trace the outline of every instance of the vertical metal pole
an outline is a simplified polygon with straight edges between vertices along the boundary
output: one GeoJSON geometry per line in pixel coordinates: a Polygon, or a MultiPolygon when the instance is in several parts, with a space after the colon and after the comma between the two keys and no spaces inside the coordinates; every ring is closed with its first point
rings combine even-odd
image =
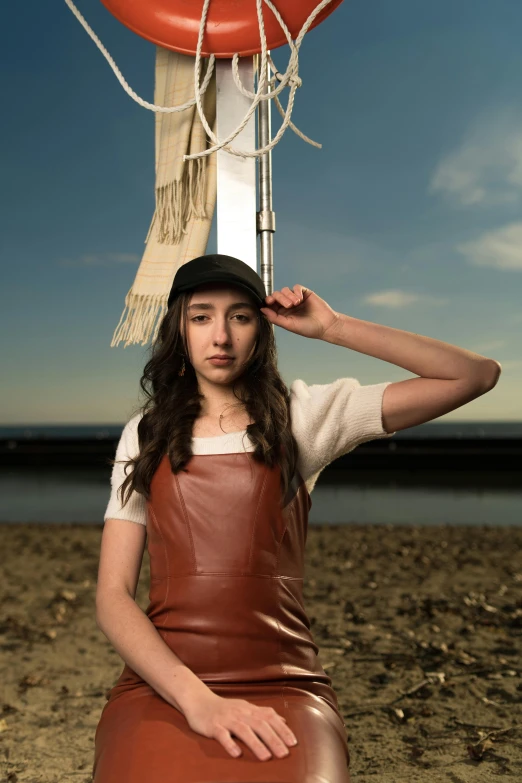
{"type": "MultiPolygon", "coordinates": [[[[268,294],[272,293],[274,287],[273,274],[273,235],[276,229],[275,213],[272,209],[272,165],[271,150],[258,158],[259,184],[259,209],[256,222],[257,232],[260,236],[260,274],[268,294]]],[[[258,117],[258,149],[267,145],[271,140],[271,100],[267,99],[259,102],[257,109],[258,117]]],[[[254,67],[257,72],[258,84],[261,77],[260,70],[261,59],[258,53],[254,58],[254,67]]],[[[270,74],[270,67],[267,59],[266,68],[266,76],[267,80],[266,91],[270,92],[268,81],[270,74]]]]}

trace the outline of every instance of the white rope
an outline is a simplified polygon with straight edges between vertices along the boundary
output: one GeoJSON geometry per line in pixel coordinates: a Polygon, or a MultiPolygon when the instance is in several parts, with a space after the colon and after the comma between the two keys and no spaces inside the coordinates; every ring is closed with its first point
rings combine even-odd
{"type": "Polygon", "coordinates": [[[273,93],[265,91],[266,77],[267,44],[262,11],[262,0],[256,0],[256,6],[262,51],[260,68],[261,76],[258,82],[258,89],[255,95],[244,88],[240,81],[238,69],[238,53],[234,54],[232,61],[233,76],[237,87],[245,96],[255,98],[242,121],[226,139],[219,141],[213,133],[206,120],[203,110],[198,88],[200,77],[200,68],[202,41],[210,0],[204,0],[204,4],[200,26],[195,62],[195,94],[197,108],[203,125],[207,133],[216,145],[202,152],[184,156],[184,160],[207,156],[220,149],[225,148],[228,152],[243,157],[257,157],[271,150],[278,142],[290,123],[290,116],[293,108],[295,89],[303,83],[298,75],[298,51],[307,30],[315,17],[331,0],[322,0],[305,22],[296,40],[298,45],[293,44],[289,31],[279,13],[270,0],[265,0],[282,26],[291,50],[288,68],[278,88],[274,90],[273,94],[277,95],[286,85],[287,80],[292,82],[288,104],[283,124],[274,138],[268,145],[253,152],[248,152],[234,149],[229,146],[229,142],[235,138],[246,125],[260,100],[270,99],[273,93]]]}
{"type": "MultiPolygon", "coordinates": [[[[256,0],[256,6],[262,50],[261,55],[261,77],[256,95],[244,88],[240,81],[238,65],[238,54],[234,55],[232,61],[233,76],[238,90],[247,97],[254,98],[253,103],[242,121],[227,139],[220,142],[209,127],[203,112],[197,85],[195,89],[197,107],[202,123],[211,139],[216,142],[216,146],[210,148],[203,152],[184,156],[184,160],[206,156],[224,147],[227,151],[242,157],[256,157],[268,152],[278,143],[288,126],[306,142],[321,149],[322,145],[310,139],[298,130],[290,120],[293,107],[296,88],[302,85],[302,81],[298,74],[298,52],[306,33],[316,17],[332,0],[322,0],[311,13],[303,25],[294,44],[287,26],[276,8],[270,0],[265,1],[276,17],[284,31],[291,50],[287,71],[281,76],[275,67],[270,55],[268,55],[270,66],[276,77],[270,80],[271,92],[260,94],[264,90],[266,67],[267,45],[262,12],[262,0],[256,0]],[[278,109],[284,121],[277,134],[268,145],[253,152],[240,151],[227,146],[229,141],[236,137],[245,126],[260,100],[274,98],[278,109]],[[277,96],[289,80],[291,87],[287,109],[285,114],[277,96]],[[279,78],[281,82],[279,88],[274,89],[275,78],[279,78]]],[[[205,0],[200,27],[195,64],[195,85],[199,84],[199,58],[201,51],[201,42],[210,0],[205,0]]]]}
{"type": "MultiPolygon", "coordinates": [[[[139,96],[128,84],[110,54],[71,0],[65,0],[67,5],[78,20],[104,56],[115,74],[118,80],[130,97],[143,107],[156,112],[163,112],[167,113],[174,112],[183,111],[195,104],[195,99],[191,99],[182,105],[174,107],[162,107],[146,101],[139,96]]],[[[210,54],[208,70],[200,93],[204,93],[211,78],[214,64],[215,56],[210,54]]]]}
{"type": "Polygon", "coordinates": [[[294,44],[287,26],[271,0],[264,0],[278,20],[284,32],[291,50],[288,66],[284,75],[278,72],[267,50],[267,44],[262,11],[262,0],[256,0],[256,4],[261,44],[261,75],[258,81],[258,88],[255,94],[247,90],[240,81],[238,64],[239,54],[234,54],[232,60],[233,77],[239,91],[246,97],[253,98],[253,102],[242,121],[226,139],[219,141],[210,128],[203,111],[201,96],[205,93],[214,69],[215,55],[211,54],[204,80],[200,87],[201,56],[202,42],[210,0],[205,0],[200,24],[195,62],[195,97],[182,105],[171,107],[160,106],[143,100],[128,84],[109,53],[71,0],[65,0],[67,5],[107,60],[118,80],[130,97],[143,107],[156,112],[172,113],[185,110],[195,103],[203,125],[210,138],[215,142],[215,146],[202,152],[183,156],[184,161],[206,156],[224,147],[229,153],[242,157],[259,157],[273,148],[281,138],[288,126],[306,142],[321,149],[322,145],[313,141],[300,132],[290,120],[294,102],[295,90],[303,83],[298,74],[298,53],[304,37],[315,18],[332,0],[321,0],[304,23],[294,44]],[[272,141],[264,147],[252,152],[234,149],[229,144],[243,129],[248,122],[260,100],[267,100],[273,98],[283,119],[283,124],[272,141]],[[288,82],[290,86],[290,93],[286,111],[284,111],[277,97],[288,82]],[[274,76],[269,80],[270,90],[265,90],[266,80],[266,66],[267,58],[274,76]],[[276,79],[281,83],[275,88],[276,79]]]}

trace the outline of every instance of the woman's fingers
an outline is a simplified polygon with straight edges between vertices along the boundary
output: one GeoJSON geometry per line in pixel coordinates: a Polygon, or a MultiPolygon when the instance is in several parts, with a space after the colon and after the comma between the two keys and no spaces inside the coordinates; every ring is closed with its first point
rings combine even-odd
{"type": "Polygon", "coordinates": [[[241,755],[241,750],[238,744],[232,739],[230,731],[223,726],[217,726],[214,734],[214,738],[221,743],[225,750],[233,756],[237,756],[241,755]]]}
{"type": "Polygon", "coordinates": [[[250,718],[250,719],[237,722],[230,730],[236,736],[245,742],[260,760],[265,760],[269,758],[274,754],[279,758],[283,758],[289,754],[288,747],[267,720],[250,718]]]}
{"type": "Polygon", "coordinates": [[[298,295],[294,293],[287,287],[281,291],[276,291],[266,297],[267,304],[271,304],[276,301],[282,305],[283,307],[288,309],[301,303],[302,299],[298,295]]]}
{"type": "Polygon", "coordinates": [[[298,294],[297,294],[288,287],[283,287],[282,292],[290,301],[293,305],[299,304],[300,302],[300,298],[298,294]]]}
{"type": "Polygon", "coordinates": [[[279,757],[284,757],[289,753],[287,745],[292,745],[296,744],[294,735],[288,728],[285,721],[277,714],[272,718],[268,718],[255,726],[255,730],[276,754],[279,757]]]}

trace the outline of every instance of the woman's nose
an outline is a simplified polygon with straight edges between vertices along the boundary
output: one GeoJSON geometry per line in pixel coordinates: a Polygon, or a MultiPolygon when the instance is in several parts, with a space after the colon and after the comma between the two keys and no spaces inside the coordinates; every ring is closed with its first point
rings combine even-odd
{"type": "Polygon", "coordinates": [[[231,338],[231,328],[229,324],[225,321],[221,322],[217,321],[216,322],[213,335],[214,340],[220,341],[224,340],[229,342],[231,338]]]}

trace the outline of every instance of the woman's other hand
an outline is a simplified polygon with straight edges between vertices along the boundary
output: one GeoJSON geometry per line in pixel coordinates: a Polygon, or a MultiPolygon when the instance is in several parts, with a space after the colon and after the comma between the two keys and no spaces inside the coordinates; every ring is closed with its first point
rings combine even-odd
{"type": "Polygon", "coordinates": [[[218,740],[229,754],[235,757],[241,756],[242,751],[231,735],[241,739],[260,760],[268,760],[273,754],[280,758],[287,756],[289,752],[287,746],[296,744],[297,740],[286,724],[286,720],[270,707],[260,707],[245,700],[221,697],[212,693],[192,708],[184,713],[190,728],[200,734],[218,740]]]}

